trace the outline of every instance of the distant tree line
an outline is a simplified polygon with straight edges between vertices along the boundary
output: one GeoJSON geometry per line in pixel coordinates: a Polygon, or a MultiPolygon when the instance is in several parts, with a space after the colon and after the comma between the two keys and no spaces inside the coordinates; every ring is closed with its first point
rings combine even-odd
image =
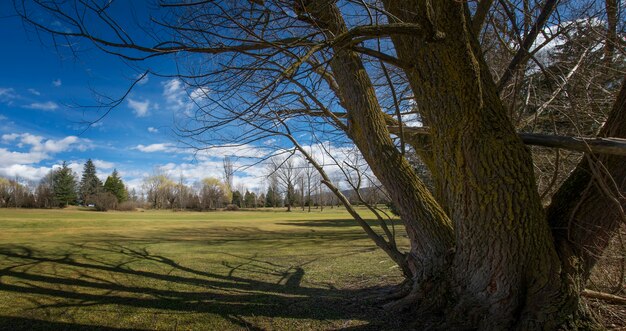
{"type": "MultiPolygon", "coordinates": [[[[233,164],[228,157],[224,159],[224,178],[207,177],[191,185],[186,184],[182,175],[177,182],[165,173],[155,173],[143,179],[142,192],[138,194],[135,189],[128,189],[115,168],[103,183],[98,176],[96,167],[91,158],[85,162],[80,178],[64,161],[60,167],[52,170],[37,183],[28,183],[18,178],[0,178],[0,207],[9,208],[62,208],[72,205],[89,207],[100,211],[113,210],[133,210],[137,208],[187,210],[203,211],[223,209],[230,210],[262,208],[285,208],[289,211],[296,207],[310,211],[314,208],[323,210],[327,206],[332,208],[340,204],[336,197],[321,184],[319,176],[305,160],[293,159],[283,159],[275,157],[267,161],[266,189],[262,189],[255,192],[240,184],[234,187],[233,180],[233,164]]],[[[367,187],[355,189],[346,190],[344,193],[354,205],[365,204],[384,204],[388,200],[373,182],[367,187]]]]}
{"type": "MultiPolygon", "coordinates": [[[[94,207],[95,209],[105,211],[109,209],[117,209],[124,208],[124,203],[129,200],[129,192],[115,168],[104,183],[97,177],[96,168],[93,162],[89,158],[84,165],[82,176],[79,181],[77,174],[70,168],[66,162],[62,163],[61,167],[53,169],[47,174],[35,185],[22,181],[19,177],[13,178],[6,178],[0,177],[0,207],[29,208],[62,208],[72,205],[81,205],[94,207]]],[[[135,196],[134,189],[130,197],[135,196]]]]}

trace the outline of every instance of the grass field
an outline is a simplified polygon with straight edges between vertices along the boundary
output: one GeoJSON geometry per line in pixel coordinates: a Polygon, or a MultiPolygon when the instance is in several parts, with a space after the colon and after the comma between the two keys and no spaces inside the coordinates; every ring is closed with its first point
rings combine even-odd
{"type": "Polygon", "coordinates": [[[77,210],[30,210],[0,209],[0,328],[9,330],[66,329],[102,330],[125,329],[199,330],[264,329],[308,330],[313,329],[377,329],[384,318],[382,311],[358,303],[368,288],[395,284],[402,279],[393,263],[367,238],[345,211],[336,209],[319,212],[250,211],[205,213],[160,211],[103,213],[77,210]]]}

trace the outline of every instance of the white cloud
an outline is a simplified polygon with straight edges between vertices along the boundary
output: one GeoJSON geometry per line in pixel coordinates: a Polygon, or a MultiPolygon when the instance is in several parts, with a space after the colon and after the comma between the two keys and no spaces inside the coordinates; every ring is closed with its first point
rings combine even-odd
{"type": "Polygon", "coordinates": [[[153,133],[157,133],[160,131],[156,128],[152,127],[148,127],[147,130],[148,132],[153,133]]]}
{"type": "Polygon", "coordinates": [[[33,146],[33,148],[40,148],[37,146],[40,146],[41,142],[44,138],[40,136],[33,135],[29,133],[25,133],[23,134],[19,134],[20,140],[20,146],[21,148],[24,144],[33,146]]]}
{"type": "Polygon", "coordinates": [[[134,189],[138,195],[143,191],[143,188],[142,188],[144,180],[143,181],[143,176],[141,177],[133,178],[126,180],[124,180],[124,182],[130,191],[134,189]]]}
{"type": "Polygon", "coordinates": [[[2,140],[6,142],[8,142],[13,141],[19,137],[20,137],[20,134],[14,133],[10,133],[12,134],[6,134],[2,135],[2,140]]]}
{"type": "MultiPolygon", "coordinates": [[[[179,111],[184,113],[189,116],[191,115],[190,111],[194,108],[194,104],[190,96],[185,89],[185,84],[179,79],[174,78],[164,83],[163,88],[163,95],[165,98],[168,106],[167,108],[173,111],[179,111]]],[[[200,97],[202,93],[201,89],[197,92],[192,92],[195,96],[200,97]]]]}
{"type": "Polygon", "coordinates": [[[4,167],[13,165],[22,164],[32,164],[37,163],[49,157],[47,154],[40,151],[20,152],[10,151],[4,148],[0,148],[0,166],[4,167]]]}
{"type": "Polygon", "coordinates": [[[28,105],[23,106],[23,108],[34,109],[48,111],[52,111],[57,109],[60,107],[55,102],[49,101],[48,102],[40,103],[38,102],[32,103],[28,105]]]}
{"type": "Polygon", "coordinates": [[[184,93],[184,89],[182,87],[183,84],[181,80],[174,78],[164,83],[164,87],[163,94],[166,97],[167,101],[172,102],[176,101],[177,98],[179,98],[181,93],[184,93]]]}
{"type": "Polygon", "coordinates": [[[61,79],[57,79],[53,81],[52,80],[52,85],[56,87],[60,87],[62,84],[62,83],[61,79]]]}
{"type": "Polygon", "coordinates": [[[37,90],[33,88],[29,88],[28,91],[29,92],[34,95],[39,96],[42,94],[37,90]]]}
{"type": "Polygon", "coordinates": [[[128,98],[128,104],[131,109],[133,109],[133,111],[137,117],[143,117],[147,116],[149,111],[150,102],[149,100],[141,101],[134,100],[130,98],[128,98]]]}
{"type": "Polygon", "coordinates": [[[47,154],[52,152],[52,154],[62,152],[73,150],[79,150],[83,151],[91,147],[91,141],[87,139],[79,138],[75,136],[68,136],[58,140],[52,139],[45,139],[44,137],[35,135],[28,133],[19,134],[15,133],[4,134],[1,139],[6,142],[11,142],[19,139],[18,147],[23,147],[26,145],[31,146],[30,151],[47,154]]]}
{"type": "Polygon", "coordinates": [[[190,98],[197,102],[198,102],[203,99],[207,98],[210,92],[210,89],[202,87],[199,87],[195,89],[189,94],[190,98]]]}
{"type": "Polygon", "coordinates": [[[53,168],[45,167],[33,167],[28,165],[18,164],[14,164],[6,167],[0,167],[0,176],[9,177],[18,177],[33,181],[38,180],[45,176],[53,168]]]}
{"type": "MultiPolygon", "coordinates": [[[[84,165],[80,163],[76,162],[71,162],[67,164],[68,168],[69,168],[80,177],[82,174],[82,172],[84,165]]],[[[59,166],[60,168],[60,165],[56,165],[52,168],[59,166]]]]}
{"type": "Polygon", "coordinates": [[[95,166],[100,169],[112,169],[116,166],[115,165],[114,163],[102,160],[95,159],[93,160],[92,160],[95,166]]]}
{"type": "Polygon", "coordinates": [[[75,136],[69,136],[59,140],[55,140],[49,139],[42,143],[37,144],[33,144],[32,151],[40,151],[48,153],[57,153],[66,151],[75,148],[81,150],[85,150],[87,146],[81,145],[71,146],[78,143],[82,140],[75,136]]]}
{"type": "Polygon", "coordinates": [[[174,152],[179,150],[173,145],[169,143],[155,143],[157,144],[144,145],[140,144],[133,148],[143,152],[149,153],[156,152],[174,152]]]}

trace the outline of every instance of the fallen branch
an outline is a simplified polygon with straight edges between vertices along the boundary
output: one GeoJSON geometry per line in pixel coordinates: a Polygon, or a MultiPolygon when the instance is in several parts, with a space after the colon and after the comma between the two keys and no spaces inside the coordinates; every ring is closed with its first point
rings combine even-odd
{"type": "MultiPolygon", "coordinates": [[[[519,136],[525,144],[530,145],[554,148],[559,148],[567,150],[582,152],[590,152],[600,154],[606,154],[626,156],[626,139],[609,137],[605,138],[598,137],[594,138],[588,138],[550,135],[533,133],[518,133],[519,136]]],[[[430,136],[430,131],[428,127],[403,127],[404,133],[408,137],[425,136],[430,136]]],[[[389,126],[390,133],[399,134],[399,128],[396,126],[389,126]]]]}
{"type": "Polygon", "coordinates": [[[626,304],[626,297],[624,297],[607,293],[594,291],[586,289],[581,292],[582,296],[590,298],[603,300],[609,302],[619,304],[626,304]]]}

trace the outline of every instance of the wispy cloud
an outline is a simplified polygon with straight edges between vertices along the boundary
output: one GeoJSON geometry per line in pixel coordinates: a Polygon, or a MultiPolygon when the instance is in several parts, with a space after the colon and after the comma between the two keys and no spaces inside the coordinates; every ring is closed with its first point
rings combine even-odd
{"type": "Polygon", "coordinates": [[[140,144],[133,148],[135,149],[146,153],[161,152],[175,152],[179,150],[173,144],[167,143],[155,143],[157,144],[144,145],[140,144]]]}
{"type": "MultiPolygon", "coordinates": [[[[185,89],[186,87],[184,83],[179,79],[171,79],[163,84],[163,96],[165,97],[168,109],[174,111],[178,112],[182,112],[189,115],[194,106],[192,99],[185,89]]],[[[202,90],[198,90],[198,92],[192,92],[195,96],[199,98],[202,94],[202,90]]]]}
{"type": "Polygon", "coordinates": [[[148,127],[147,130],[148,132],[153,133],[157,133],[160,131],[156,128],[152,127],[148,127]]]}
{"type": "Polygon", "coordinates": [[[62,83],[61,79],[57,79],[52,81],[52,85],[56,87],[60,87],[62,84],[62,83]]]}
{"type": "Polygon", "coordinates": [[[4,88],[0,87],[0,102],[8,103],[11,104],[13,100],[17,98],[18,96],[13,88],[4,88]]]}
{"type": "Polygon", "coordinates": [[[33,88],[29,88],[27,91],[34,95],[39,96],[42,94],[37,90],[33,88]]]}
{"type": "Polygon", "coordinates": [[[143,117],[148,116],[149,112],[150,101],[148,100],[143,101],[139,101],[129,98],[128,99],[128,103],[129,107],[133,110],[134,114],[138,117],[143,117]]]}
{"type": "Polygon", "coordinates": [[[38,110],[51,111],[55,110],[59,108],[59,105],[52,101],[42,102],[44,103],[37,102],[22,106],[24,107],[22,108],[34,109],[38,110]]]}

